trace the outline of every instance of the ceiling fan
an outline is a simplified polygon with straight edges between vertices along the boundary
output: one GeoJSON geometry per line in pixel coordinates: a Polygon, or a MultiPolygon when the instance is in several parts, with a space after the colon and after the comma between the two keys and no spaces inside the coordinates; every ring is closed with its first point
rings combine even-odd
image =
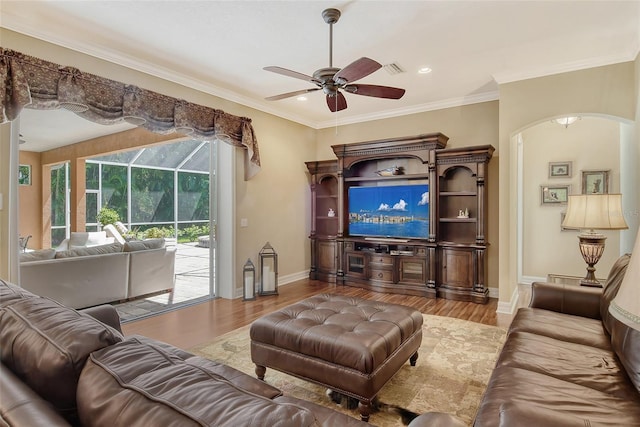
{"type": "Polygon", "coordinates": [[[322,12],[323,19],[330,27],[329,67],[316,70],[312,76],[275,66],[264,67],[264,70],[310,82],[318,87],[290,92],[265,98],[271,101],[283,99],[315,91],[321,90],[325,93],[328,107],[333,113],[347,108],[347,102],[340,89],[346,92],[354,94],[381,98],[400,99],[405,93],[404,89],[386,86],[363,84],[353,84],[353,82],[365,77],[381,68],[381,64],[367,57],[363,57],[353,62],[342,69],[333,67],[332,55],[333,29],[333,24],[337,22],[342,13],[338,9],[330,8],[322,12]]]}

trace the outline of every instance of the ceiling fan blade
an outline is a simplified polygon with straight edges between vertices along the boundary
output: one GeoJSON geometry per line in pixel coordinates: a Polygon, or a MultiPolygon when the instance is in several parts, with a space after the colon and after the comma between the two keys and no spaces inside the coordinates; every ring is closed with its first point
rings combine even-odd
{"type": "Polygon", "coordinates": [[[344,91],[345,90],[350,93],[367,96],[382,98],[395,99],[400,99],[405,93],[404,89],[392,87],[376,85],[360,84],[352,84],[344,87],[344,91]]]}
{"type": "Polygon", "coordinates": [[[348,65],[336,73],[333,78],[334,81],[340,84],[356,81],[376,71],[382,67],[382,65],[375,61],[366,57],[362,57],[348,65]]]}
{"type": "Polygon", "coordinates": [[[273,101],[287,98],[315,91],[320,90],[320,88],[309,88],[311,89],[306,89],[290,92],[272,96],[265,98],[265,100],[273,101]]]}
{"type": "Polygon", "coordinates": [[[336,91],[335,95],[326,94],[326,98],[327,104],[330,110],[334,112],[343,110],[347,108],[347,104],[346,100],[344,96],[340,91],[336,91]]]}
{"type": "Polygon", "coordinates": [[[268,66],[263,68],[264,70],[272,72],[286,76],[296,78],[314,83],[315,84],[321,83],[316,79],[311,76],[301,73],[276,66],[268,66]]]}

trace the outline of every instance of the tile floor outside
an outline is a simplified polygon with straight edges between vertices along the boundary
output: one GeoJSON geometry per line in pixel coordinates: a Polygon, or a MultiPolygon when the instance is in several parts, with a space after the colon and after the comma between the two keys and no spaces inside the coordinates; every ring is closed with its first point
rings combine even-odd
{"type": "Polygon", "coordinates": [[[114,305],[118,312],[123,323],[173,309],[209,298],[209,278],[210,274],[209,261],[209,251],[216,249],[197,246],[197,242],[177,243],[175,267],[175,287],[173,291],[114,305]]]}

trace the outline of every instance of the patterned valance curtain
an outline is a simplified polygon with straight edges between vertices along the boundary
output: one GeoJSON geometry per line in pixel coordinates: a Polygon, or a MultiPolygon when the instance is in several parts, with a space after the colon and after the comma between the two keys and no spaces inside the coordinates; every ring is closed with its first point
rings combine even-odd
{"type": "Polygon", "coordinates": [[[1,124],[16,119],[24,107],[36,109],[67,109],[88,120],[105,125],[126,121],[159,134],[179,133],[201,140],[219,139],[227,143],[245,148],[245,179],[249,179],[260,170],[260,160],[257,140],[249,118],[235,116],[222,111],[195,104],[84,72],[72,67],[63,66],[0,47],[0,77],[2,84],[0,95],[0,104],[2,108],[1,124]]]}

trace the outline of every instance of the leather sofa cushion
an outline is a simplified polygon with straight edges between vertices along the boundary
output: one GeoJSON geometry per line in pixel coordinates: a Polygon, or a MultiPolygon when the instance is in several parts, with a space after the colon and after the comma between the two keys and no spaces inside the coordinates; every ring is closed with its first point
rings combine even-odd
{"type": "Polygon", "coordinates": [[[66,419],[73,420],[75,416],[77,380],[89,354],[94,351],[121,341],[122,337],[118,332],[88,315],[83,314],[45,298],[34,297],[22,299],[11,304],[0,307],[0,359],[14,374],[55,407],[66,419]]]}
{"type": "Polygon", "coordinates": [[[165,241],[162,237],[157,239],[150,239],[135,241],[129,241],[125,243],[124,248],[124,252],[131,252],[144,250],[164,248],[165,246],[165,241]]]}
{"type": "Polygon", "coordinates": [[[248,375],[229,366],[215,362],[211,360],[195,356],[193,354],[163,342],[139,335],[133,335],[127,340],[134,340],[142,344],[158,348],[160,351],[169,353],[183,360],[189,360],[189,363],[210,371],[226,379],[240,388],[265,397],[271,399],[283,394],[280,390],[254,377],[248,375]]]}
{"type": "Polygon", "coordinates": [[[604,330],[603,325],[601,320],[559,313],[552,311],[525,307],[519,309],[510,327],[510,332],[516,331],[529,332],[557,339],[561,341],[566,341],[596,347],[603,349],[611,349],[611,344],[610,339],[604,330]]]}
{"type": "MultiPolygon", "coordinates": [[[[604,392],[536,372],[520,368],[507,366],[498,366],[493,372],[473,426],[479,427],[500,426],[500,419],[498,415],[504,402],[516,402],[560,412],[566,416],[589,420],[590,424],[585,425],[615,427],[640,427],[640,397],[637,395],[630,399],[616,397],[604,392]]],[[[509,425],[526,426],[555,426],[555,424],[530,424],[517,422],[509,425]]]]}
{"type": "Polygon", "coordinates": [[[296,405],[282,404],[245,390],[209,369],[204,368],[199,362],[189,359],[185,360],[159,347],[132,338],[115,345],[92,353],[80,377],[78,388],[78,413],[83,426],[125,425],[130,426],[202,425],[209,426],[294,426],[299,427],[317,425],[313,412],[296,405]]]}
{"type": "Polygon", "coordinates": [[[84,256],[89,256],[106,254],[123,252],[123,245],[119,243],[113,243],[109,244],[89,247],[81,247],[73,249],[62,251],[58,251],[55,256],[56,259],[65,258],[84,256]]]}
{"type": "Polygon", "coordinates": [[[578,415],[570,415],[560,410],[556,410],[538,406],[523,402],[512,402],[503,403],[500,407],[500,420],[499,427],[528,426],[578,427],[583,427],[590,426],[595,427],[600,424],[592,422],[589,418],[578,415]]]}
{"type": "Polygon", "coordinates": [[[604,392],[622,398],[630,398],[638,394],[626,379],[626,372],[611,349],[607,350],[559,340],[526,332],[512,332],[505,344],[496,366],[505,366],[522,368],[604,392]]]}
{"type": "MultiPolygon", "coordinates": [[[[371,424],[362,421],[356,418],[351,417],[330,408],[321,406],[311,402],[309,402],[292,397],[284,396],[275,399],[276,402],[284,404],[289,404],[303,407],[313,412],[315,416],[319,426],[328,427],[358,427],[371,426],[371,424]]],[[[449,425],[446,427],[461,427],[456,425],[449,425]]],[[[430,426],[434,427],[438,426],[430,426]]]]}
{"type": "Polygon", "coordinates": [[[604,325],[608,333],[611,334],[612,328],[611,324],[612,320],[609,311],[609,306],[617,294],[627,269],[630,258],[630,254],[625,254],[617,259],[610,271],[605,284],[600,304],[600,314],[604,325]]]}
{"type": "Polygon", "coordinates": [[[43,250],[38,250],[30,252],[21,253],[19,258],[20,262],[25,262],[47,260],[54,259],[56,254],[55,249],[41,249],[43,250]]]}
{"type": "Polygon", "coordinates": [[[0,279],[0,306],[10,305],[15,302],[25,298],[37,298],[37,296],[30,292],[20,287],[0,279]]]}

